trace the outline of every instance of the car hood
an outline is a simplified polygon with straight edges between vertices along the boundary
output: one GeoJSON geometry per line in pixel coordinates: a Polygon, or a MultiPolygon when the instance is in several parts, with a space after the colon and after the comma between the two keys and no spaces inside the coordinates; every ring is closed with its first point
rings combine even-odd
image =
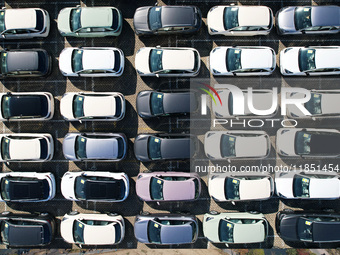
{"type": "Polygon", "coordinates": [[[287,156],[296,156],[295,149],[295,136],[297,131],[301,130],[302,129],[296,130],[298,129],[290,129],[289,128],[285,129],[280,129],[277,131],[276,140],[277,151],[281,154],[280,150],[289,155],[285,155],[287,156]],[[285,130],[285,133],[281,134],[281,132],[284,130],[285,130]]]}
{"type": "Polygon", "coordinates": [[[218,31],[223,31],[225,30],[224,26],[224,22],[223,19],[225,6],[220,6],[216,7],[213,7],[214,9],[208,12],[207,17],[207,19],[208,27],[218,31]]]}
{"type": "Polygon", "coordinates": [[[150,193],[150,182],[151,176],[147,175],[149,176],[142,176],[139,180],[137,176],[136,187],[136,192],[139,198],[140,197],[142,200],[149,201],[151,200],[150,193]]]}
{"type": "Polygon", "coordinates": [[[297,225],[298,217],[293,216],[291,217],[283,217],[283,219],[281,220],[279,229],[280,235],[284,240],[297,241],[298,239],[297,232],[296,227],[297,229],[297,225]]]}
{"type": "Polygon", "coordinates": [[[298,57],[299,55],[299,49],[301,49],[297,47],[294,47],[290,48],[284,49],[280,55],[280,68],[284,70],[285,69],[286,69],[291,72],[296,73],[300,73],[298,57]]]}
{"type": "Polygon", "coordinates": [[[194,180],[187,180],[183,181],[166,181],[164,182],[163,191],[164,200],[193,200],[195,197],[195,185],[193,181],[194,180]]]}
{"type": "Polygon", "coordinates": [[[296,31],[294,21],[294,12],[296,7],[288,7],[281,11],[280,12],[278,16],[278,24],[280,29],[287,31],[292,32],[296,31]]]}
{"type": "Polygon", "coordinates": [[[186,159],[190,158],[193,154],[192,150],[194,146],[191,146],[191,139],[187,138],[179,138],[175,139],[163,139],[161,143],[161,152],[162,158],[169,159],[186,159]]]}
{"type": "Polygon", "coordinates": [[[60,111],[62,116],[67,119],[74,119],[73,110],[73,100],[74,94],[69,94],[67,93],[61,98],[60,103],[60,111]]]}
{"type": "Polygon", "coordinates": [[[209,241],[218,243],[220,242],[219,235],[219,230],[218,232],[220,219],[221,217],[218,215],[214,215],[206,214],[204,215],[203,224],[203,232],[205,237],[208,238],[209,241]],[[207,222],[206,220],[209,218],[209,219],[207,222]]]}
{"type": "Polygon", "coordinates": [[[222,158],[220,146],[221,140],[221,133],[207,133],[205,137],[204,143],[204,147],[205,153],[210,155],[209,157],[215,158],[218,159],[222,158]],[[207,136],[210,135],[209,137],[207,136]]]}
{"type": "Polygon", "coordinates": [[[221,73],[225,73],[230,71],[227,70],[226,62],[226,58],[227,48],[223,48],[219,47],[213,50],[210,55],[210,71],[214,71],[212,69],[221,73]]]}
{"type": "Polygon", "coordinates": [[[149,159],[148,152],[147,147],[148,149],[148,137],[150,136],[142,135],[140,136],[138,136],[134,143],[134,152],[137,159],[143,161],[148,161],[149,159]]]}
{"type": "Polygon", "coordinates": [[[67,199],[76,199],[75,196],[74,187],[75,177],[74,175],[68,174],[67,173],[62,177],[61,182],[61,192],[63,196],[67,199]]]}
{"type": "Polygon", "coordinates": [[[213,197],[217,200],[222,201],[226,201],[225,194],[225,177],[223,176],[218,176],[212,179],[210,178],[215,175],[212,175],[209,179],[208,187],[209,193],[209,195],[213,197]]]}
{"type": "Polygon", "coordinates": [[[65,8],[61,10],[58,15],[57,22],[58,30],[62,33],[70,33],[72,32],[70,26],[70,14],[73,8],[65,8]]]}
{"type": "Polygon", "coordinates": [[[150,52],[152,49],[153,48],[145,47],[147,48],[142,48],[136,53],[135,60],[135,66],[136,70],[145,74],[150,74],[149,59],[150,52]]]}
{"type": "Polygon", "coordinates": [[[287,177],[278,177],[276,178],[275,179],[275,184],[276,192],[278,196],[283,196],[286,198],[294,198],[293,193],[293,178],[287,177]]]}
{"type": "Polygon", "coordinates": [[[134,231],[135,237],[139,242],[144,243],[149,243],[147,232],[148,222],[148,220],[138,220],[140,221],[136,221],[134,225],[134,231]]]}
{"type": "Polygon", "coordinates": [[[133,22],[136,31],[150,31],[148,24],[148,13],[150,8],[153,8],[151,7],[141,7],[136,10],[134,15],[133,22]]]}
{"type": "Polygon", "coordinates": [[[63,153],[65,158],[71,160],[75,160],[77,159],[75,153],[74,144],[75,146],[75,140],[77,136],[77,134],[69,134],[67,135],[66,135],[63,141],[63,145],[62,143],[63,149],[63,153]]]}
{"type": "Polygon", "coordinates": [[[136,104],[138,114],[142,117],[152,117],[150,106],[150,97],[152,92],[150,91],[143,91],[139,93],[137,97],[136,104]]]}
{"type": "Polygon", "coordinates": [[[72,64],[72,60],[71,62],[72,55],[74,48],[65,48],[61,53],[59,57],[59,68],[62,73],[71,74],[73,73],[72,64]]]}
{"type": "Polygon", "coordinates": [[[190,110],[195,110],[195,104],[196,102],[194,98],[191,98],[191,94],[189,93],[165,93],[163,99],[163,104],[164,112],[167,113],[188,113],[192,111],[190,110]]]}
{"type": "MultiPolygon", "coordinates": [[[[288,104],[286,107],[287,111],[287,115],[292,116],[293,118],[297,116],[300,117],[305,117],[305,116],[299,109],[295,104],[288,104]],[[292,115],[293,113],[293,117],[292,115]]],[[[294,99],[303,99],[305,96],[305,94],[301,93],[294,93],[294,94],[289,96],[289,98],[294,99]]],[[[313,93],[311,94],[312,98],[314,96],[313,93]]],[[[333,108],[336,105],[332,105],[333,108]]],[[[323,98],[322,101],[323,103],[323,98]]],[[[340,100],[340,97],[339,98],[340,100]]]]}
{"type": "Polygon", "coordinates": [[[166,225],[161,227],[161,240],[162,244],[178,244],[191,243],[192,241],[192,227],[189,225],[166,225]]]}

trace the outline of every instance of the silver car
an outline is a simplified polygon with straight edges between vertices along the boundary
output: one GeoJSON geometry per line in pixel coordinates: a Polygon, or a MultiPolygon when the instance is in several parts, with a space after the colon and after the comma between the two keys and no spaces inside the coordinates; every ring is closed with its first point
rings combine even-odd
{"type": "Polygon", "coordinates": [[[49,33],[50,27],[50,18],[48,13],[46,10],[38,8],[28,8],[10,9],[6,9],[5,7],[0,10],[0,34],[3,39],[29,39],[39,37],[47,37],[49,33]]]}
{"type": "Polygon", "coordinates": [[[125,158],[127,149],[127,139],[125,135],[121,133],[68,133],[65,137],[63,143],[63,153],[65,158],[72,161],[119,161],[125,158]]]}
{"type": "Polygon", "coordinates": [[[229,161],[232,159],[259,159],[267,157],[269,155],[271,146],[269,137],[267,133],[263,131],[240,131],[210,131],[205,134],[204,147],[205,153],[208,158],[213,160],[217,160],[226,159],[229,161]]]}

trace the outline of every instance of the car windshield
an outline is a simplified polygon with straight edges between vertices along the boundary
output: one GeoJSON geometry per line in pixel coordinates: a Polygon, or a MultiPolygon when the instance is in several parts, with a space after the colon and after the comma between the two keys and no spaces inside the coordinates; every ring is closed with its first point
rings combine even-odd
{"type": "Polygon", "coordinates": [[[79,72],[83,70],[82,62],[83,50],[77,49],[79,50],[73,50],[72,55],[72,69],[75,73],[79,72]]]}
{"type": "Polygon", "coordinates": [[[242,69],[241,62],[241,54],[242,50],[238,49],[230,48],[227,51],[226,58],[226,62],[227,68],[229,72],[233,71],[240,70],[242,69]]]}
{"type": "Polygon", "coordinates": [[[149,9],[148,21],[150,30],[156,30],[162,27],[161,18],[161,7],[153,7],[149,9]]]}
{"type": "Polygon", "coordinates": [[[161,139],[153,136],[150,136],[148,142],[148,152],[149,158],[154,160],[161,159],[161,139]]]}
{"type": "Polygon", "coordinates": [[[70,15],[70,22],[71,30],[74,31],[75,31],[81,28],[81,8],[75,8],[77,9],[72,9],[70,15]]]}
{"type": "Polygon", "coordinates": [[[1,243],[8,244],[9,230],[9,225],[6,221],[2,221],[1,224],[0,228],[1,234],[1,243]]]}
{"type": "Polygon", "coordinates": [[[222,158],[223,157],[234,157],[236,154],[235,149],[235,145],[236,139],[235,137],[223,134],[221,137],[220,148],[222,158]]]}
{"type": "Polygon", "coordinates": [[[313,70],[316,68],[315,61],[315,49],[306,49],[304,48],[299,50],[299,68],[301,72],[313,70]]]}
{"type": "Polygon", "coordinates": [[[3,160],[7,160],[10,159],[10,139],[9,139],[5,137],[3,139],[2,137],[1,144],[1,156],[3,160]]]}
{"type": "Polygon", "coordinates": [[[315,93],[311,93],[311,98],[308,102],[304,104],[305,108],[313,115],[322,114],[321,105],[322,95],[320,94],[315,93]]]}
{"type": "Polygon", "coordinates": [[[239,190],[240,181],[238,179],[230,178],[226,178],[225,183],[225,197],[229,200],[238,200],[240,199],[239,190]]]}
{"type": "Polygon", "coordinates": [[[296,133],[295,140],[295,152],[299,155],[305,155],[310,154],[311,150],[311,145],[310,147],[311,139],[311,134],[309,134],[303,131],[299,131],[296,133]]]}
{"type": "Polygon", "coordinates": [[[312,237],[313,237],[312,233],[313,223],[312,221],[302,217],[298,219],[297,229],[297,233],[300,240],[305,241],[312,241],[312,237]]]}
{"type": "Polygon", "coordinates": [[[238,12],[239,8],[237,7],[226,7],[224,10],[224,14],[223,18],[224,24],[224,29],[227,30],[234,28],[239,26],[238,17],[238,12]]]}
{"type": "Polygon", "coordinates": [[[156,92],[152,92],[154,93],[151,93],[150,102],[150,107],[152,115],[159,115],[164,114],[163,103],[163,93],[156,92]]]}
{"type": "Polygon", "coordinates": [[[75,153],[77,158],[80,159],[86,158],[86,146],[87,140],[86,138],[81,136],[77,136],[76,138],[75,145],[75,153]]]}
{"type": "Polygon", "coordinates": [[[74,242],[77,243],[84,244],[84,232],[85,224],[77,220],[75,220],[73,224],[73,234],[74,242]]]}
{"type": "Polygon", "coordinates": [[[1,108],[1,113],[3,117],[4,118],[6,119],[11,117],[12,116],[10,110],[10,105],[11,97],[9,96],[4,96],[2,97],[1,108]]]}
{"type": "Polygon", "coordinates": [[[74,190],[76,198],[81,200],[85,200],[86,198],[86,188],[85,188],[87,180],[84,177],[80,176],[78,177],[76,177],[75,182],[74,190]]]}
{"type": "Polygon", "coordinates": [[[311,15],[311,7],[297,7],[296,9],[295,7],[294,20],[295,28],[296,30],[300,30],[305,29],[312,26],[311,15]]]}
{"type": "Polygon", "coordinates": [[[154,221],[150,220],[148,223],[148,238],[150,243],[156,243],[160,244],[161,242],[161,224],[158,223],[154,221]]]}
{"type": "Polygon", "coordinates": [[[5,23],[5,10],[0,10],[0,33],[1,33],[6,30],[5,23]]]}
{"type": "Polygon", "coordinates": [[[1,52],[1,74],[6,74],[8,73],[7,62],[7,55],[9,55],[5,52],[1,52]]]}
{"type": "Polygon", "coordinates": [[[0,186],[1,188],[1,196],[4,201],[5,199],[5,201],[10,199],[9,192],[10,187],[9,182],[7,179],[8,178],[2,178],[0,186]]]}
{"type": "Polygon", "coordinates": [[[293,193],[294,197],[308,197],[310,196],[309,191],[310,180],[309,178],[298,175],[295,175],[293,181],[293,193]]]}
{"type": "Polygon", "coordinates": [[[75,118],[80,118],[84,116],[84,106],[83,108],[84,102],[84,96],[76,95],[73,100],[73,114],[75,118]]]}
{"type": "Polygon", "coordinates": [[[163,187],[164,181],[160,179],[153,177],[151,177],[150,184],[150,196],[152,200],[162,200],[164,199],[163,194],[163,187]]]}
{"type": "Polygon", "coordinates": [[[233,234],[234,224],[223,219],[221,219],[219,223],[219,227],[218,231],[220,241],[222,242],[226,242],[230,243],[233,242],[233,234]]]}
{"type": "Polygon", "coordinates": [[[163,50],[156,49],[152,49],[150,53],[150,59],[149,57],[150,64],[149,62],[150,70],[153,73],[158,71],[163,70],[162,60],[163,50]]]}

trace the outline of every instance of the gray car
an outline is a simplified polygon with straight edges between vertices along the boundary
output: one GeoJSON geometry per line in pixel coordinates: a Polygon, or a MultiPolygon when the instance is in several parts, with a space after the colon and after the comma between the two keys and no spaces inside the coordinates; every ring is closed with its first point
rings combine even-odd
{"type": "Polygon", "coordinates": [[[140,134],[135,138],[134,147],[134,152],[137,159],[144,162],[159,160],[184,160],[192,158],[195,154],[197,146],[197,142],[194,136],[189,135],[185,134],[140,134]]]}
{"type": "Polygon", "coordinates": [[[136,216],[134,227],[134,233],[137,240],[142,243],[153,244],[164,244],[162,245],[181,244],[193,243],[197,240],[198,234],[198,225],[197,220],[195,216],[190,216],[175,214],[156,214],[142,213],[145,215],[140,215],[136,216]]]}
{"type": "Polygon", "coordinates": [[[119,161],[125,158],[127,149],[127,139],[125,135],[121,133],[68,133],[65,137],[63,143],[63,153],[66,159],[73,161],[119,161]]]}
{"type": "Polygon", "coordinates": [[[51,58],[47,51],[42,49],[19,49],[17,50],[9,50],[11,51],[3,50],[1,52],[0,58],[1,64],[1,69],[0,78],[11,77],[32,77],[47,76],[51,72],[52,64],[51,58]]]}
{"type": "Polygon", "coordinates": [[[193,6],[146,6],[138,8],[135,12],[133,22],[134,27],[137,35],[165,34],[187,34],[197,32],[201,26],[202,21],[201,16],[201,11],[197,7],[193,6]]]}
{"type": "Polygon", "coordinates": [[[276,26],[278,34],[283,35],[308,34],[332,34],[340,32],[340,7],[328,5],[329,6],[293,6],[285,7],[279,10],[276,14],[276,26]]]}
{"type": "Polygon", "coordinates": [[[198,107],[198,103],[197,98],[194,92],[172,92],[150,91],[140,91],[137,96],[136,103],[138,115],[143,118],[157,117],[173,115],[180,114],[187,114],[196,111],[198,107]]]}

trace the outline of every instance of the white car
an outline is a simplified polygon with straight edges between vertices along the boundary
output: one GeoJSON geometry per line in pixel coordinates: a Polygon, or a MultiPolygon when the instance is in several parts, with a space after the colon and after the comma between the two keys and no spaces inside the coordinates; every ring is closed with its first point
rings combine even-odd
{"type": "Polygon", "coordinates": [[[125,233],[125,223],[123,217],[119,215],[111,213],[107,214],[98,214],[94,213],[90,214],[80,214],[74,211],[67,214],[65,214],[61,222],[60,228],[60,232],[62,237],[66,242],[70,243],[74,243],[80,246],[85,245],[109,245],[118,244],[124,239],[125,233]]]}
{"type": "Polygon", "coordinates": [[[121,76],[124,70],[124,63],[125,63],[123,51],[117,48],[109,47],[84,47],[76,48],[74,47],[64,48],[59,57],[59,68],[61,72],[64,76],[83,77],[116,77],[121,76]]]}
{"type": "MultiPolygon", "coordinates": [[[[312,114],[310,115],[304,115],[295,105],[291,104],[287,105],[287,116],[294,118],[312,118],[313,120],[317,118],[339,118],[340,114],[340,90],[311,90],[311,99],[306,103],[304,103],[304,107],[312,114]]],[[[296,92],[291,94],[286,98],[297,99],[301,99],[305,97],[305,94],[296,92]]]]}
{"type": "MultiPolygon", "coordinates": [[[[238,115],[234,113],[233,108],[233,104],[236,100],[233,100],[233,93],[229,89],[215,86],[216,91],[220,98],[221,98],[222,104],[214,104],[212,101],[212,111],[216,118],[229,118],[234,117],[251,118],[262,117],[264,116],[255,115],[249,110],[247,102],[248,102],[248,90],[242,90],[244,98],[244,115],[238,115]]],[[[264,89],[258,90],[254,89],[252,94],[253,104],[254,108],[258,110],[267,110],[271,108],[273,103],[273,91],[264,89]]],[[[270,115],[266,115],[265,117],[269,117],[274,116],[277,112],[277,105],[274,113],[270,115]]],[[[216,102],[219,102],[219,100],[215,93],[213,96],[216,102]]]]}
{"type": "Polygon", "coordinates": [[[309,158],[313,157],[318,158],[332,158],[340,156],[340,132],[335,129],[319,129],[309,128],[305,129],[301,128],[282,128],[277,131],[276,140],[276,148],[277,152],[280,156],[295,157],[309,158]]]}
{"type": "Polygon", "coordinates": [[[193,77],[199,74],[200,66],[200,57],[199,53],[196,49],[192,48],[168,47],[162,47],[159,46],[155,47],[146,47],[139,49],[137,53],[135,59],[135,65],[137,72],[140,76],[172,77],[193,77]]]}
{"type": "Polygon", "coordinates": [[[0,121],[40,121],[49,120],[53,118],[54,112],[54,99],[52,94],[48,92],[9,92],[5,93],[0,93],[0,121]]]}
{"type": "Polygon", "coordinates": [[[325,171],[293,170],[295,171],[283,172],[279,172],[275,174],[275,178],[276,194],[280,197],[286,199],[339,199],[340,195],[340,183],[339,176],[337,172],[329,171],[325,171]]]}
{"type": "Polygon", "coordinates": [[[250,76],[269,75],[275,70],[276,64],[276,56],[275,51],[271,48],[263,46],[233,46],[227,47],[223,46],[214,48],[210,53],[210,70],[214,76],[250,76]]]}
{"type": "Polygon", "coordinates": [[[265,35],[269,34],[273,26],[273,14],[272,10],[268,7],[264,6],[232,6],[215,6],[210,9],[207,16],[207,21],[208,31],[210,35],[242,36],[246,36],[265,35]]]}
{"type": "Polygon", "coordinates": [[[95,92],[87,93],[80,92],[76,93],[68,93],[64,94],[60,102],[60,110],[61,114],[66,120],[71,121],[118,121],[124,118],[125,114],[125,99],[122,93],[114,92],[95,92]]]}
{"type": "Polygon", "coordinates": [[[49,33],[50,27],[50,18],[48,13],[46,10],[38,8],[26,8],[10,9],[6,9],[4,6],[0,11],[0,34],[3,39],[30,39],[38,37],[47,37],[49,33]]]}
{"type": "Polygon", "coordinates": [[[125,173],[121,173],[101,172],[97,171],[93,172],[89,171],[82,172],[66,172],[62,178],[61,183],[61,191],[64,197],[69,200],[76,201],[86,201],[109,202],[119,202],[123,201],[128,197],[129,191],[129,181],[128,177],[125,173]]]}
{"type": "Polygon", "coordinates": [[[53,156],[54,150],[54,144],[52,136],[50,134],[34,133],[21,133],[19,134],[0,134],[0,162],[18,162],[23,161],[42,162],[51,160],[53,156]]]}
{"type": "Polygon", "coordinates": [[[259,159],[267,157],[269,155],[271,146],[269,137],[267,133],[263,131],[240,131],[210,131],[205,134],[204,147],[205,153],[208,158],[213,160],[228,159],[259,159]]]}
{"type": "Polygon", "coordinates": [[[43,202],[48,201],[54,198],[56,191],[56,184],[54,175],[50,173],[24,172],[8,172],[4,173],[0,173],[0,201],[11,202],[43,202]]]}
{"type": "Polygon", "coordinates": [[[235,201],[258,200],[265,200],[270,198],[274,193],[274,187],[275,187],[273,178],[267,173],[254,173],[232,172],[226,173],[211,173],[209,177],[208,184],[209,195],[216,201],[222,202],[225,201],[235,201]]]}
{"type": "Polygon", "coordinates": [[[280,52],[280,71],[282,75],[291,76],[304,76],[335,75],[340,75],[340,46],[309,46],[307,47],[290,47],[285,49],[280,52]]]}

